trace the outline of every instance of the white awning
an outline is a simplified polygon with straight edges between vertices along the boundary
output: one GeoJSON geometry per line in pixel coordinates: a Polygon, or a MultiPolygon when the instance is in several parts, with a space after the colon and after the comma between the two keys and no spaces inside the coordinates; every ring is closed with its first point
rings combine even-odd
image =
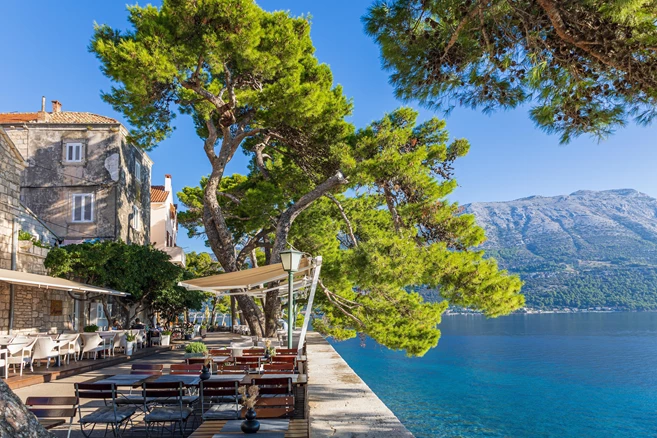
{"type": "Polygon", "coordinates": [[[40,288],[79,292],[88,292],[112,295],[117,296],[130,296],[128,293],[81,283],[60,278],[11,270],[0,269],[0,281],[7,282],[13,284],[33,286],[40,288]]]}
{"type": "MultiPolygon", "coordinates": [[[[283,270],[282,264],[279,263],[270,265],[228,273],[194,279],[180,282],[179,285],[190,290],[198,290],[218,293],[221,292],[234,291],[234,294],[247,294],[251,295],[260,294],[273,289],[264,289],[262,285],[276,281],[287,280],[289,274],[283,270]]],[[[309,272],[314,268],[310,258],[302,258],[300,265],[300,269],[294,273],[294,289],[300,289],[307,286],[303,280],[309,276],[309,272]]],[[[277,287],[282,287],[288,283],[286,281],[277,287]]]]}

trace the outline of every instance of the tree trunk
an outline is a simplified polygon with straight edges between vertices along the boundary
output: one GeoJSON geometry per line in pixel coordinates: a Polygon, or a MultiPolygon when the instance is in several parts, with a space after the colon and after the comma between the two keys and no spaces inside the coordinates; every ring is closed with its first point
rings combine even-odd
{"type": "Polygon", "coordinates": [[[25,438],[50,438],[55,436],[40,425],[37,419],[11,390],[4,381],[0,379],[0,437],[25,438]]]}

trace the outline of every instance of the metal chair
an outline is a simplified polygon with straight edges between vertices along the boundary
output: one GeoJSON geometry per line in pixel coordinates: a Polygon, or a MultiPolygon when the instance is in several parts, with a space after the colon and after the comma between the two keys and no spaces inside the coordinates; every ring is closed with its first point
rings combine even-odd
{"type": "Polygon", "coordinates": [[[251,380],[251,384],[259,386],[259,392],[261,397],[293,396],[292,383],[292,378],[255,378],[251,380]]]}
{"type": "Polygon", "coordinates": [[[74,383],[77,400],[87,399],[96,400],[103,400],[106,406],[97,409],[92,413],[82,416],[81,404],[78,404],[79,420],[82,434],[88,438],[90,437],[97,424],[105,424],[107,433],[107,428],[111,427],[114,436],[122,436],[136,411],[136,406],[120,406],[117,402],[117,393],[115,384],[83,383],[74,383]],[[85,427],[91,425],[91,429],[87,431],[85,427]]]}
{"type": "Polygon", "coordinates": [[[193,413],[193,408],[188,405],[184,398],[185,388],[182,382],[149,382],[142,385],[142,396],[144,400],[144,411],[148,413],[143,417],[147,427],[147,435],[151,437],[151,428],[155,425],[162,424],[161,436],[166,428],[166,423],[171,423],[170,433],[173,438],[178,426],[182,435],[184,436],[187,422],[189,418],[193,413]],[[163,406],[149,407],[153,402],[163,406]]]}
{"type": "Polygon", "coordinates": [[[70,438],[74,418],[77,411],[78,400],[77,397],[28,397],[25,404],[28,408],[37,418],[42,426],[48,430],[61,425],[65,424],[67,418],[69,425],[67,438],[70,438]]]}
{"type": "Polygon", "coordinates": [[[202,417],[203,421],[216,420],[235,419],[239,418],[240,407],[239,402],[240,397],[238,393],[239,381],[202,381],[200,385],[202,417]]]}

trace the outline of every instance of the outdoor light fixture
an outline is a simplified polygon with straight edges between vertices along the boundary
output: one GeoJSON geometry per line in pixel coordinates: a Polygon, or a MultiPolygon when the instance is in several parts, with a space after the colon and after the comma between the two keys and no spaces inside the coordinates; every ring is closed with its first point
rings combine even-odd
{"type": "Polygon", "coordinates": [[[294,286],[294,273],[298,271],[300,263],[303,253],[292,249],[291,249],[280,252],[281,261],[283,269],[288,273],[288,344],[288,348],[293,348],[294,302],[293,292],[294,286]]]}

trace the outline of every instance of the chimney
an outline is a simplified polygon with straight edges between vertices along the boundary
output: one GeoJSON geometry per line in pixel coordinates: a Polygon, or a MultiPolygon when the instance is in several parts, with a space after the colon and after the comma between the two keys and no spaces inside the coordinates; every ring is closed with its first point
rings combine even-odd
{"type": "Polygon", "coordinates": [[[171,179],[172,179],[170,174],[165,174],[165,191],[172,192],[172,183],[171,179]]]}
{"type": "Polygon", "coordinates": [[[41,110],[37,113],[37,121],[41,122],[45,122],[46,120],[46,115],[47,115],[45,110],[46,102],[46,97],[42,96],[41,110]]]}
{"type": "Polygon", "coordinates": [[[61,104],[58,100],[53,100],[52,103],[52,113],[57,113],[61,112],[62,105],[61,104]]]}

